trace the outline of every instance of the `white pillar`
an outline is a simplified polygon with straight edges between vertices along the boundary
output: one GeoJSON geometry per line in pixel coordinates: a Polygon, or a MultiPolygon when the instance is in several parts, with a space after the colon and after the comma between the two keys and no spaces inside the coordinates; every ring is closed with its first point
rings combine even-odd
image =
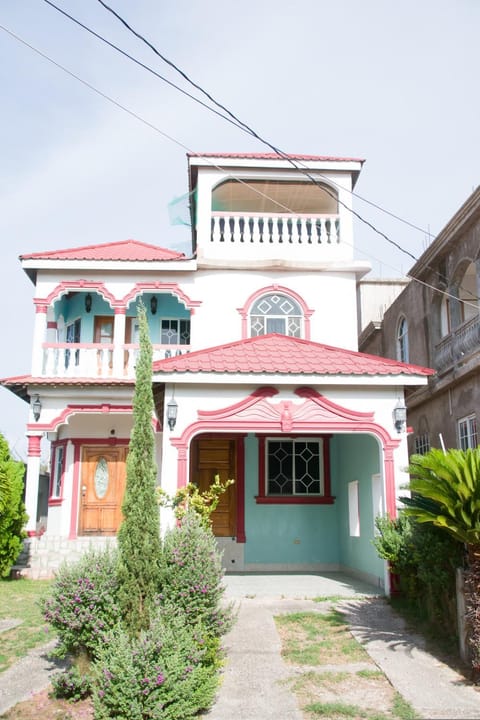
{"type": "Polygon", "coordinates": [[[113,358],[113,377],[123,377],[124,373],[125,360],[124,351],[125,338],[126,318],[126,307],[115,307],[113,342],[114,343],[113,358]]]}
{"type": "Polygon", "coordinates": [[[26,480],[25,503],[28,518],[26,527],[28,535],[36,535],[37,511],[39,483],[40,466],[41,444],[41,435],[28,435],[28,454],[26,480]]]}
{"type": "Polygon", "coordinates": [[[36,311],[34,327],[32,362],[32,375],[38,377],[42,375],[43,365],[43,351],[42,344],[46,341],[47,323],[47,305],[36,305],[36,311]]]}

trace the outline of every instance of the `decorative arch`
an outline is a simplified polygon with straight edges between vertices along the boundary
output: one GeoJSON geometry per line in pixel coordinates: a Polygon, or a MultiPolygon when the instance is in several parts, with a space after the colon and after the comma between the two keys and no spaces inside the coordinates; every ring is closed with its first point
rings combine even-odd
{"type": "Polygon", "coordinates": [[[61,424],[65,424],[70,416],[75,414],[86,413],[98,414],[119,413],[123,414],[126,413],[131,414],[132,410],[132,405],[113,405],[109,403],[91,404],[93,405],[83,404],[68,404],[57,416],[47,423],[31,423],[27,425],[27,430],[30,431],[36,430],[44,432],[53,432],[57,431],[61,424]]]}
{"type": "Polygon", "coordinates": [[[296,291],[284,286],[274,284],[256,291],[249,296],[243,307],[237,309],[241,317],[242,329],[242,339],[246,339],[249,337],[248,324],[248,319],[250,310],[254,303],[263,296],[273,293],[284,294],[291,297],[300,307],[303,313],[304,329],[304,333],[305,337],[302,339],[310,340],[310,318],[314,311],[307,306],[304,300],[296,291]]]}
{"type": "Polygon", "coordinates": [[[69,281],[67,280],[60,283],[54,288],[46,298],[35,298],[34,302],[36,306],[48,306],[65,294],[72,291],[77,291],[94,290],[100,294],[112,307],[118,306],[122,302],[117,300],[111,292],[106,288],[104,283],[99,281],[81,280],[69,281]]]}
{"type": "Polygon", "coordinates": [[[173,293],[184,305],[193,314],[196,307],[199,307],[203,301],[193,300],[181,289],[177,283],[166,283],[159,281],[153,281],[151,282],[137,282],[134,286],[123,298],[121,302],[126,307],[135,298],[143,293],[143,292],[152,290],[163,293],[173,293]]]}
{"type": "Polygon", "coordinates": [[[198,420],[189,425],[179,437],[171,439],[171,443],[177,450],[177,470],[178,486],[183,487],[187,481],[187,463],[189,446],[194,436],[206,432],[220,432],[244,434],[250,432],[255,432],[267,434],[286,433],[308,434],[361,432],[372,435],[377,439],[383,452],[386,504],[387,510],[391,517],[396,517],[396,503],[393,452],[400,445],[400,440],[391,437],[384,427],[375,423],[373,413],[354,411],[334,403],[310,387],[299,387],[294,393],[304,401],[298,404],[290,400],[273,403],[271,399],[279,392],[275,388],[269,386],[258,389],[237,403],[217,410],[207,411],[198,410],[198,420]]]}

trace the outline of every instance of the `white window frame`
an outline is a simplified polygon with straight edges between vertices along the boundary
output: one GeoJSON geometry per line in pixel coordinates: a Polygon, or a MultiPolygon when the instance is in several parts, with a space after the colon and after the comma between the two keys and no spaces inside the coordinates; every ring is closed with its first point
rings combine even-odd
{"type": "Polygon", "coordinates": [[[294,438],[279,436],[281,437],[267,437],[265,444],[265,495],[271,497],[284,497],[288,498],[299,497],[323,497],[325,493],[324,460],[324,442],[323,438],[313,437],[302,437],[294,438]],[[269,449],[271,444],[280,442],[293,445],[292,458],[292,466],[293,470],[291,479],[292,485],[292,492],[270,492],[270,482],[275,480],[270,478],[270,454],[269,449]],[[318,460],[319,478],[313,478],[313,482],[319,482],[320,492],[299,492],[297,488],[301,480],[295,477],[295,445],[302,443],[312,443],[316,445],[318,449],[318,460]]]}
{"type": "Polygon", "coordinates": [[[284,292],[269,292],[256,299],[250,308],[249,317],[249,331],[251,337],[258,337],[273,332],[292,337],[304,338],[304,317],[302,309],[299,302],[284,292]],[[282,302],[288,301],[292,307],[292,312],[280,312],[276,313],[266,312],[262,312],[261,303],[271,303],[278,306],[281,310],[280,300],[282,302]],[[272,329],[272,323],[278,324],[279,320],[283,325],[281,332],[278,328],[272,329]],[[294,322],[295,327],[291,326],[290,320],[294,322]]]}
{"type": "Polygon", "coordinates": [[[175,346],[180,345],[189,346],[191,337],[191,318],[184,318],[162,317],[160,320],[160,341],[161,345],[173,345],[175,346]],[[177,326],[176,334],[177,340],[173,341],[170,337],[165,341],[163,337],[163,323],[165,322],[171,324],[176,322],[177,326]],[[188,323],[188,339],[182,338],[181,329],[181,323],[188,323]]]}
{"type": "Polygon", "coordinates": [[[62,490],[65,462],[66,448],[63,443],[55,446],[54,452],[53,463],[52,483],[51,490],[51,497],[58,498],[62,497],[62,490]]]}
{"type": "Polygon", "coordinates": [[[460,449],[465,450],[471,448],[477,448],[478,442],[476,416],[475,414],[471,414],[458,420],[457,424],[458,438],[458,445],[460,449]]]}
{"type": "Polygon", "coordinates": [[[409,363],[408,328],[408,323],[406,317],[402,316],[398,321],[397,330],[397,359],[401,362],[409,363]]]}

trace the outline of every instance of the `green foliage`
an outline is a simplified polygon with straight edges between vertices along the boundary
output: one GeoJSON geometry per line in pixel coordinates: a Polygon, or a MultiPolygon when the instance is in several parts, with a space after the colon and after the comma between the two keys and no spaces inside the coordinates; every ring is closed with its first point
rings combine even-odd
{"type": "Polygon", "coordinates": [[[221,555],[218,550],[215,538],[210,528],[205,527],[200,516],[195,511],[188,511],[179,525],[167,531],[163,544],[162,560],[161,601],[164,606],[171,607],[173,613],[183,615],[188,623],[194,625],[200,620],[210,636],[218,637],[228,631],[232,624],[234,615],[232,606],[220,605],[225,589],[223,583],[223,570],[221,564],[221,555]]]}
{"type": "Polygon", "coordinates": [[[131,638],[120,628],[112,631],[96,665],[94,695],[95,720],[106,720],[113,718],[128,720],[188,720],[195,717],[200,710],[208,708],[212,703],[217,686],[216,669],[210,664],[204,662],[205,651],[203,645],[202,630],[185,625],[181,617],[169,616],[165,612],[151,615],[151,627],[146,631],[142,631],[137,638],[131,638]]]}
{"type": "Polygon", "coordinates": [[[452,449],[445,453],[439,449],[433,449],[424,455],[413,455],[407,470],[411,474],[410,487],[413,497],[413,502],[407,501],[406,514],[415,517],[418,523],[429,523],[446,531],[456,540],[471,545],[480,545],[480,448],[464,450],[452,449]]]}
{"type": "Polygon", "coordinates": [[[159,530],[159,514],[155,491],[156,471],[154,456],[154,438],[152,426],[152,418],[154,406],[152,391],[152,351],[144,304],[139,304],[138,311],[140,342],[140,350],[136,368],[136,380],[133,404],[133,427],[127,461],[127,473],[126,488],[122,510],[124,518],[118,534],[118,543],[120,554],[119,568],[120,598],[123,618],[128,619],[129,632],[134,635],[149,627],[149,616],[160,587],[159,564],[161,549],[159,530]]]}
{"type": "Polygon", "coordinates": [[[456,621],[455,592],[455,568],[462,564],[463,550],[462,544],[455,540],[448,534],[433,525],[421,524],[401,511],[396,519],[385,517],[378,517],[375,522],[380,534],[374,538],[373,543],[379,556],[389,561],[392,570],[400,576],[400,587],[410,607],[423,622],[428,621],[431,630],[441,631],[445,635],[455,634],[456,621]]]}
{"type": "Polygon", "coordinates": [[[57,632],[59,644],[56,653],[61,657],[70,654],[77,656],[85,653],[89,658],[94,659],[105,640],[106,633],[120,621],[120,610],[118,602],[117,553],[108,549],[88,551],[74,564],[62,564],[55,579],[49,596],[41,603],[44,618],[57,632]]]}
{"type": "Polygon", "coordinates": [[[223,483],[218,474],[214,476],[214,481],[210,486],[208,490],[200,492],[195,483],[189,483],[185,486],[177,490],[176,494],[172,497],[168,496],[166,492],[161,488],[157,488],[157,493],[160,505],[173,508],[177,520],[182,520],[189,510],[195,512],[200,518],[203,525],[207,528],[211,527],[211,516],[217,507],[221,496],[234,483],[234,479],[228,479],[223,483]]]}
{"type": "Polygon", "coordinates": [[[57,698],[61,698],[74,701],[79,701],[89,696],[92,691],[92,684],[90,676],[84,673],[81,673],[77,667],[73,666],[67,670],[53,675],[51,679],[52,689],[52,695],[57,698]]]}
{"type": "Polygon", "coordinates": [[[28,517],[25,512],[25,508],[22,499],[24,467],[23,463],[12,459],[7,441],[0,434],[0,577],[5,577],[9,575],[12,566],[21,552],[23,539],[27,536],[23,529],[28,517]]]}

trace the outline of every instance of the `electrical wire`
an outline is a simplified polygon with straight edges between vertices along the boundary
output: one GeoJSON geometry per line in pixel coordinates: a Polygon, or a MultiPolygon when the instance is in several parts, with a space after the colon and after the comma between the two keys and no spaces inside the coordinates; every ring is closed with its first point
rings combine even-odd
{"type": "MultiPolygon", "coordinates": [[[[40,50],[29,43],[12,31],[0,24],[0,29],[50,63],[98,95],[143,124],[161,135],[161,136],[185,150],[189,153],[198,156],[193,150],[177,139],[162,130],[155,125],[110,96],[97,88],[40,50]]],[[[288,207],[270,197],[268,194],[262,192],[242,179],[232,174],[228,176],[241,183],[265,198],[270,200],[279,206],[284,208],[288,213],[293,214],[293,211],[288,207]]],[[[458,300],[458,297],[414,277],[409,278],[449,298],[458,300]]],[[[214,163],[207,156],[205,159],[215,170],[224,171],[224,168],[214,163]]],[[[363,253],[365,256],[378,261],[378,258],[364,251],[357,247],[356,249],[363,253]]],[[[465,300],[460,301],[466,305],[478,309],[478,306],[465,300]]],[[[355,249],[352,243],[342,241],[347,245],[355,249]]]]}

